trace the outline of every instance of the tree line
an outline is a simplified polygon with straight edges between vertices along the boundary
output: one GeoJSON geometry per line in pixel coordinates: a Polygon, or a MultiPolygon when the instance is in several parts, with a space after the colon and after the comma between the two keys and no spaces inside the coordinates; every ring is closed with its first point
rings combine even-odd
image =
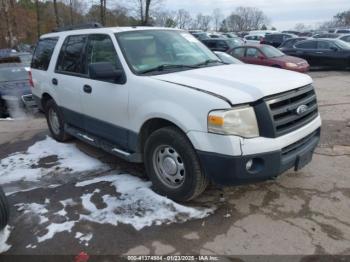
{"type": "MultiPolygon", "coordinates": [[[[99,22],[104,26],[135,26],[140,25],[149,26],[176,27],[182,29],[202,30],[206,31],[211,30],[229,32],[248,31],[261,29],[266,30],[270,24],[270,20],[260,9],[253,7],[237,7],[226,17],[219,8],[215,9],[209,14],[198,13],[194,14],[184,9],[180,9],[176,11],[166,10],[163,6],[163,0],[122,0],[118,1],[108,0],[0,0],[0,15],[1,19],[0,28],[0,48],[14,47],[20,43],[34,44],[40,35],[52,31],[57,28],[66,26],[91,22],[99,22]]],[[[350,10],[337,14],[332,20],[321,26],[325,27],[342,26],[350,25],[350,10]]]]}

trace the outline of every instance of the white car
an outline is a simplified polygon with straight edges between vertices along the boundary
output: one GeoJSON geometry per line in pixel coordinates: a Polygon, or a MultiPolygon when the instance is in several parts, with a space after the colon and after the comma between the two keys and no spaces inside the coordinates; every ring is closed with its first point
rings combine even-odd
{"type": "Polygon", "coordinates": [[[284,70],[243,64],[224,64],[206,47],[188,32],[175,29],[140,27],[117,27],[66,31],[42,35],[38,43],[33,58],[31,71],[34,97],[41,109],[45,111],[49,128],[53,137],[62,143],[72,136],[129,161],[143,163],[156,191],[177,201],[187,201],[201,194],[210,181],[223,185],[235,185],[265,180],[279,175],[290,168],[300,169],[311,161],[312,155],[320,137],[321,120],[318,111],[316,96],[310,76],[284,70]]]}
{"type": "Polygon", "coordinates": [[[246,35],[244,38],[245,43],[250,44],[258,44],[262,41],[265,36],[265,34],[248,34],[250,35],[246,35]]]}

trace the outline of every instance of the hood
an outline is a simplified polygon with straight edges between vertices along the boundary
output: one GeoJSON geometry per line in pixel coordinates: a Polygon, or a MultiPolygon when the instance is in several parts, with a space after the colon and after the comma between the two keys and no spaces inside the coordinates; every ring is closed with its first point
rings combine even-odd
{"type": "Polygon", "coordinates": [[[292,56],[284,55],[284,56],[272,58],[273,60],[281,62],[288,62],[298,64],[303,64],[307,63],[307,61],[301,58],[296,57],[292,56]]]}
{"type": "Polygon", "coordinates": [[[167,74],[152,76],[152,78],[162,81],[170,82],[176,84],[188,86],[224,97],[233,104],[240,104],[253,102],[267,96],[298,88],[312,83],[312,79],[307,75],[285,70],[268,67],[242,64],[234,64],[232,65],[226,65],[203,68],[179,72],[167,74]]]}

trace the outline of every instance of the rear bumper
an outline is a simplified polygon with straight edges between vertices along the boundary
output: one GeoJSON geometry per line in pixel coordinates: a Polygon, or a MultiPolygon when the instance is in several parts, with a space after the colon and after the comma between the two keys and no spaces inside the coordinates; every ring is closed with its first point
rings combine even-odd
{"type": "Polygon", "coordinates": [[[310,162],[312,158],[312,155],[320,139],[320,128],[308,136],[280,150],[251,155],[237,156],[231,156],[214,153],[199,151],[197,151],[203,170],[205,173],[214,183],[222,185],[237,185],[257,182],[269,179],[275,177],[292,168],[297,169],[301,168],[310,162]],[[253,165],[251,169],[247,170],[246,165],[249,160],[253,160],[253,165]]]}

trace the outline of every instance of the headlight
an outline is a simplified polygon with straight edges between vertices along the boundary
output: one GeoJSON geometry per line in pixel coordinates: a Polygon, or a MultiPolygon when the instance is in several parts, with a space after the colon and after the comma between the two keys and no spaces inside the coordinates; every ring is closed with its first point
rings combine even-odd
{"type": "Polygon", "coordinates": [[[254,109],[249,106],[235,109],[227,110],[219,110],[210,112],[208,116],[208,132],[226,135],[236,135],[248,138],[256,137],[259,136],[259,133],[257,121],[254,109]]]}
{"type": "Polygon", "coordinates": [[[290,62],[286,63],[286,67],[293,68],[299,67],[298,66],[298,65],[294,63],[288,63],[290,62]]]}

